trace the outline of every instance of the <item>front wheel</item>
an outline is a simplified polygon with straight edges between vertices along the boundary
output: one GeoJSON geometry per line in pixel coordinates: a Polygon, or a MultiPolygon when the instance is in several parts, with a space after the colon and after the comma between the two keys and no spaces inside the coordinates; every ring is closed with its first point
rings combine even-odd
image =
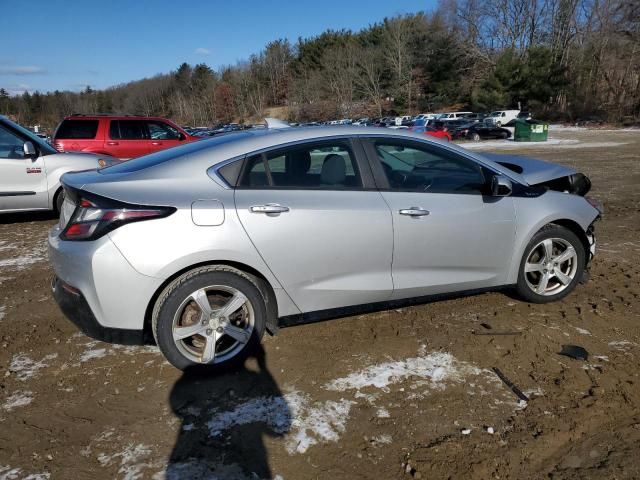
{"type": "Polygon", "coordinates": [[[471,139],[475,142],[479,142],[480,140],[480,136],[477,132],[472,134],[471,139]]]}
{"type": "Polygon", "coordinates": [[[534,235],[526,248],[521,262],[518,276],[517,291],[523,299],[533,303],[546,303],[558,300],[569,294],[576,286],[583,274],[585,266],[585,252],[583,244],[575,234],[562,226],[554,225],[549,225],[534,235]]]}
{"type": "Polygon", "coordinates": [[[170,363],[180,370],[203,370],[213,373],[242,363],[261,340],[264,334],[267,314],[264,300],[258,288],[249,277],[234,269],[222,266],[209,266],[196,269],[181,276],[168,285],[159,297],[153,312],[152,321],[153,334],[161,351],[170,363]]]}

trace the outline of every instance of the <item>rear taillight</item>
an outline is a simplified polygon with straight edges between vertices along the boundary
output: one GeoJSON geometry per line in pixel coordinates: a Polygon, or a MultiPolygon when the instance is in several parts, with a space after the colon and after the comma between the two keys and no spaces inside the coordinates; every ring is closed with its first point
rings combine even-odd
{"type": "Polygon", "coordinates": [[[166,217],[174,212],[176,208],[166,207],[142,206],[125,204],[105,198],[102,206],[100,197],[93,196],[92,200],[80,197],[75,210],[68,223],[60,236],[63,240],[78,241],[87,241],[94,240],[119,227],[126,224],[139,221],[166,217]]]}

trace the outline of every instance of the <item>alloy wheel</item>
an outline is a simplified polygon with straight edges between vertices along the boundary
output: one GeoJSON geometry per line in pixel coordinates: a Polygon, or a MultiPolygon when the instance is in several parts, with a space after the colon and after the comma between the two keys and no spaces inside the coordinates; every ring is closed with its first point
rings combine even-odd
{"type": "Polygon", "coordinates": [[[224,362],[232,358],[242,351],[251,338],[255,323],[255,314],[253,306],[247,297],[239,290],[232,287],[220,285],[214,285],[201,288],[192,293],[181,303],[174,316],[172,328],[173,340],[180,353],[193,362],[203,364],[215,364],[224,362]]]}
{"type": "Polygon", "coordinates": [[[555,295],[563,291],[571,284],[575,277],[578,269],[578,256],[576,250],[567,240],[560,238],[549,238],[541,241],[532,249],[523,267],[525,279],[529,288],[538,295],[547,296],[555,295]]]}

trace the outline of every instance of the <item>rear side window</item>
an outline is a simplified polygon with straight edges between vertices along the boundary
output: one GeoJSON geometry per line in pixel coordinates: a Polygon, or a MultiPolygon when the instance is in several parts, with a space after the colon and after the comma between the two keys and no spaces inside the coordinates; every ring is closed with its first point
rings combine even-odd
{"type": "Polygon", "coordinates": [[[55,139],[94,139],[96,135],[99,123],[98,120],[64,120],[59,127],[55,135],[55,139]]]}
{"type": "Polygon", "coordinates": [[[303,145],[276,150],[248,158],[240,186],[247,188],[274,188],[317,189],[350,189],[362,187],[362,181],[358,171],[356,161],[349,142],[345,141],[333,141],[303,145]]]}
{"type": "Polygon", "coordinates": [[[136,120],[112,120],[110,124],[109,135],[110,139],[123,140],[140,140],[148,138],[148,135],[145,122],[136,120]]]}

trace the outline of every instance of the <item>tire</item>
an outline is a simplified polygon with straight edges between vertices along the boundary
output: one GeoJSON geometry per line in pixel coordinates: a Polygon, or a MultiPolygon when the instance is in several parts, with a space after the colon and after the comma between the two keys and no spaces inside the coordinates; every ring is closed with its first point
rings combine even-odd
{"type": "Polygon", "coordinates": [[[504,132],[500,135],[500,137],[501,139],[506,140],[508,139],[510,135],[508,133],[504,132]]]}
{"type": "Polygon", "coordinates": [[[172,281],[159,296],[152,313],[152,326],[154,338],[164,356],[172,365],[181,370],[195,370],[207,373],[215,373],[241,365],[260,342],[264,334],[267,316],[265,302],[257,285],[243,272],[228,266],[207,266],[192,270],[172,281]],[[206,304],[210,305],[209,315],[205,315],[206,304]],[[174,332],[179,338],[174,340],[174,332]]]}
{"type": "Polygon", "coordinates": [[[479,142],[481,138],[480,139],[480,135],[476,132],[471,135],[471,139],[475,142],[479,142]]]}
{"type": "Polygon", "coordinates": [[[562,226],[550,224],[535,234],[527,246],[519,266],[517,289],[518,294],[525,300],[532,303],[549,303],[563,298],[572,292],[582,277],[585,266],[585,250],[582,242],[573,232],[562,226]],[[549,245],[551,245],[551,257],[548,261],[549,245]],[[547,283],[543,283],[546,276],[547,283]],[[559,262],[553,262],[556,258],[559,262]]]}
{"type": "Polygon", "coordinates": [[[502,122],[500,121],[496,121],[495,124],[497,127],[501,127],[502,126],[502,122]]]}
{"type": "Polygon", "coordinates": [[[54,198],[54,212],[58,215],[60,215],[65,196],[65,195],[63,188],[59,189],[54,198]]]}

